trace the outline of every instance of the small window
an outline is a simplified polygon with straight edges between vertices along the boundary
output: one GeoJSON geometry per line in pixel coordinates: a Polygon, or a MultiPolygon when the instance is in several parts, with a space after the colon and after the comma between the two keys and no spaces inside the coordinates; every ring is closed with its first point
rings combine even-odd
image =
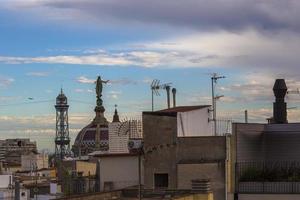
{"type": "Polygon", "coordinates": [[[156,188],[168,188],[168,174],[166,173],[164,174],[154,174],[155,189],[156,188]]]}

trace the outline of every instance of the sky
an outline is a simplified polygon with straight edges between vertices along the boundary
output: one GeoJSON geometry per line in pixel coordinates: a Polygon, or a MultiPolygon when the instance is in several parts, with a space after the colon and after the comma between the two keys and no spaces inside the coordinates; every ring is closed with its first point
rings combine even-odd
{"type": "MultiPolygon", "coordinates": [[[[244,110],[248,110],[250,122],[264,123],[272,114],[272,104],[274,100],[272,88],[276,78],[285,78],[290,91],[300,87],[299,55],[300,51],[300,2],[296,0],[274,0],[270,1],[260,0],[150,0],[13,0],[0,0],[0,139],[29,137],[37,141],[39,149],[54,150],[55,122],[55,99],[62,87],[70,106],[69,113],[70,135],[73,140],[79,130],[94,118],[95,88],[94,82],[99,74],[105,80],[111,80],[104,86],[103,99],[106,110],[105,115],[110,121],[116,104],[121,119],[140,119],[142,111],[151,111],[151,96],[150,83],[157,78],[162,83],[172,83],[171,86],[177,89],[177,105],[194,105],[211,104],[211,87],[210,78],[213,72],[227,77],[217,82],[216,93],[225,96],[217,102],[217,117],[242,122],[244,110]]],[[[299,94],[291,94],[287,96],[288,108],[288,117],[290,122],[300,122],[300,112],[297,107],[300,101],[299,94]]],[[[160,96],[154,96],[155,109],[166,109],[166,91],[160,90],[160,96]]]]}

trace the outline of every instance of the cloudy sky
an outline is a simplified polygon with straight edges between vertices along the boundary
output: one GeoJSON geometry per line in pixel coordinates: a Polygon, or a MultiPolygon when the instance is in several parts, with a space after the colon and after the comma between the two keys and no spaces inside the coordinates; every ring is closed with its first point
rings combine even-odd
{"type": "MultiPolygon", "coordinates": [[[[2,0],[0,7],[0,138],[17,137],[29,137],[38,141],[39,149],[53,149],[55,111],[53,106],[56,97],[62,87],[69,100],[70,108],[70,131],[73,139],[80,129],[94,117],[93,109],[95,105],[94,81],[98,74],[111,82],[104,89],[104,101],[107,119],[111,119],[115,104],[117,103],[121,118],[138,118],[142,111],[151,110],[151,97],[150,84],[153,79],[160,79],[162,84],[170,82],[178,89],[178,105],[210,104],[210,75],[215,72],[228,78],[218,81],[217,94],[226,96],[218,101],[218,116],[239,121],[243,120],[243,110],[248,109],[250,121],[263,123],[272,113],[272,88],[275,78],[286,78],[289,90],[296,90],[300,85],[299,55],[300,51],[300,2],[296,0],[274,0],[270,1],[260,0],[144,0],[2,0]]],[[[165,91],[161,91],[161,96],[155,97],[155,108],[166,108],[165,91]]],[[[288,95],[289,107],[298,107],[300,95],[288,95]]],[[[290,121],[300,121],[300,113],[297,108],[288,111],[290,121]]]]}

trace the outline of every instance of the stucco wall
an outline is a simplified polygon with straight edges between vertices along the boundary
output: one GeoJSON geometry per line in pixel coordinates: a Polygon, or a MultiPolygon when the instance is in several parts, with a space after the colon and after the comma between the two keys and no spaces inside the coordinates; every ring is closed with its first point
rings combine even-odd
{"type": "Polygon", "coordinates": [[[178,188],[181,189],[191,189],[191,180],[200,179],[208,179],[209,178],[214,198],[219,200],[224,199],[224,164],[222,163],[203,163],[199,164],[179,164],[178,167],[178,188]]]}
{"type": "Polygon", "coordinates": [[[148,114],[147,115],[143,114],[143,126],[144,140],[145,158],[144,163],[145,169],[144,173],[145,183],[145,188],[150,189],[154,189],[154,173],[169,173],[169,189],[176,189],[177,185],[177,180],[176,175],[177,171],[176,162],[176,147],[177,125],[177,121],[176,116],[160,116],[148,114]]]}
{"type": "Polygon", "coordinates": [[[83,172],[83,176],[87,176],[91,175],[91,176],[96,174],[96,163],[87,162],[83,161],[76,161],[76,171],[79,172],[83,172]]]}
{"type": "MultiPolygon", "coordinates": [[[[100,158],[100,176],[101,184],[100,182],[101,189],[103,192],[105,182],[113,182],[113,188],[111,189],[117,190],[115,189],[120,189],[138,184],[138,157],[136,156],[124,156],[118,157],[112,156],[114,157],[104,157],[100,158]]],[[[142,173],[143,175],[143,170],[142,173]]],[[[142,182],[143,184],[143,179],[142,182]]]]}
{"type": "Polygon", "coordinates": [[[205,108],[190,111],[186,112],[181,112],[177,113],[177,134],[179,137],[188,136],[212,136],[213,134],[212,128],[213,122],[209,121],[210,117],[209,107],[205,108]]]}

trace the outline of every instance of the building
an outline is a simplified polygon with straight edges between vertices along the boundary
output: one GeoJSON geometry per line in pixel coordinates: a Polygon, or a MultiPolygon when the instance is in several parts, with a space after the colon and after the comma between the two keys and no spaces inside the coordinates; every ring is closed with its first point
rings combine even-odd
{"type": "Polygon", "coordinates": [[[0,140],[0,153],[1,171],[7,171],[14,172],[20,170],[21,170],[21,156],[24,155],[31,153],[32,151],[36,152],[37,151],[36,142],[32,142],[28,139],[8,139],[4,140],[0,140]]]}
{"type": "Polygon", "coordinates": [[[0,199],[11,200],[17,199],[22,200],[29,200],[29,191],[24,188],[19,184],[15,182],[14,183],[13,176],[11,175],[0,175],[0,199]]]}
{"type": "Polygon", "coordinates": [[[270,199],[274,200],[278,199],[299,199],[300,197],[300,134],[300,123],[288,123],[287,118],[287,113],[286,104],[284,100],[287,90],[284,79],[277,79],[273,89],[276,100],[273,105],[273,116],[268,123],[234,123],[233,128],[231,144],[231,162],[232,160],[231,179],[233,184],[230,186],[230,190],[235,200],[270,199]]]}
{"type": "Polygon", "coordinates": [[[25,155],[21,155],[21,166],[23,171],[37,170],[42,169],[46,169],[49,167],[48,160],[48,155],[43,153],[42,154],[34,152],[32,152],[30,153],[25,155]]]}
{"type": "Polygon", "coordinates": [[[154,112],[143,112],[143,128],[144,150],[144,185],[145,189],[189,190],[199,192],[208,192],[211,190],[215,199],[222,200],[226,198],[226,189],[227,159],[227,151],[229,138],[226,136],[213,136],[209,113],[210,106],[182,106],[154,112]],[[201,186],[199,189],[199,183],[201,186]]]}
{"type": "Polygon", "coordinates": [[[23,139],[12,139],[0,140],[0,161],[3,162],[5,161],[5,155],[10,153],[11,152],[26,152],[37,151],[37,147],[36,142],[29,141],[31,140],[29,139],[25,139],[21,138],[23,139]]]}

